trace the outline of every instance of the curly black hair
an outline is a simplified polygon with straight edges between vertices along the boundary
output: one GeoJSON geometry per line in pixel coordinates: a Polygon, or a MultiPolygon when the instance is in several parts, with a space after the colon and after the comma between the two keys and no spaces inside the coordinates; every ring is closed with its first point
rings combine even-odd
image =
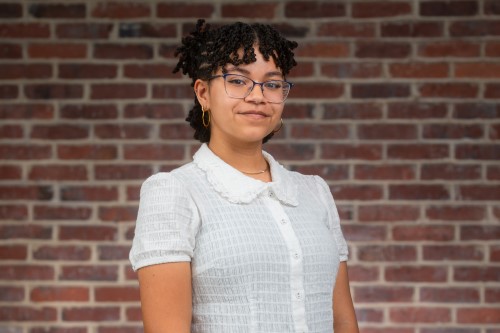
{"type": "MultiPolygon", "coordinates": [[[[258,44],[260,52],[266,61],[271,57],[285,77],[296,64],[292,50],[298,46],[297,42],[286,40],[276,29],[269,25],[257,23],[249,24],[238,22],[213,29],[202,19],[198,19],[195,30],[182,39],[181,45],[176,49],[175,56],[179,56],[179,60],[173,71],[175,73],[181,70],[184,75],[188,75],[192,80],[192,87],[197,79],[208,80],[220,67],[224,71],[226,64],[237,66],[243,63],[248,64],[256,61],[254,45],[258,44]],[[240,58],[239,50],[243,51],[240,58]]],[[[194,104],[186,119],[195,130],[194,138],[202,142],[210,142],[210,129],[203,126],[201,106],[195,95],[194,104]]],[[[263,139],[264,144],[273,136],[272,132],[263,139]]]]}

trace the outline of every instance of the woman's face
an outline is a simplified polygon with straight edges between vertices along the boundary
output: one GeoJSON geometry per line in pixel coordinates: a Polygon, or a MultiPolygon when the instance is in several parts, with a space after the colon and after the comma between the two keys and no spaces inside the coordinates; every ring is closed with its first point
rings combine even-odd
{"type": "MultiPolygon", "coordinates": [[[[210,116],[211,144],[222,140],[236,144],[261,143],[263,138],[279,127],[284,103],[270,103],[263,95],[261,87],[257,84],[246,98],[240,99],[230,97],[226,94],[223,77],[213,78],[209,83],[201,81],[205,86],[199,91],[195,85],[201,105],[210,110],[210,116]]],[[[226,68],[228,74],[237,74],[245,76],[257,82],[262,82],[272,80],[283,80],[283,75],[271,58],[267,62],[255,46],[256,62],[235,66],[228,64],[226,68]]],[[[219,69],[215,75],[221,75],[223,70],[219,69]]]]}

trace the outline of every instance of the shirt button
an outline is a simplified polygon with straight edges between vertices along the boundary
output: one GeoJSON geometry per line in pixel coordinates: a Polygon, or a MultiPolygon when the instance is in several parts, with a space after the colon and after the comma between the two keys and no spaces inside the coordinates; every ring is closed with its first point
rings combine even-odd
{"type": "Polygon", "coordinates": [[[274,193],[270,191],[268,194],[269,197],[273,198],[274,197],[274,193]]]}
{"type": "Polygon", "coordinates": [[[281,224],[285,224],[288,222],[284,219],[281,219],[280,222],[281,224]]]}
{"type": "Polygon", "coordinates": [[[298,300],[302,299],[302,294],[299,292],[297,292],[295,296],[297,300],[298,298],[298,300]]]}
{"type": "Polygon", "coordinates": [[[299,259],[300,257],[299,253],[294,253],[293,256],[295,259],[299,259]]]}

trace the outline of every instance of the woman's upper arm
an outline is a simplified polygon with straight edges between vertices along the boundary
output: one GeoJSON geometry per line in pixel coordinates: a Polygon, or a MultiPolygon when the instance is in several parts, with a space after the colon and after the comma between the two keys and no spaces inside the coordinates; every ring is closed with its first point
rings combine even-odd
{"type": "Polygon", "coordinates": [[[340,264],[333,293],[333,303],[334,325],[334,329],[335,333],[357,333],[359,332],[354,308],[350,290],[347,268],[347,262],[340,262],[340,264]]]}
{"type": "Polygon", "coordinates": [[[144,267],[138,270],[142,311],[145,333],[186,333],[190,332],[192,305],[191,272],[190,262],[175,262],[144,267]]]}

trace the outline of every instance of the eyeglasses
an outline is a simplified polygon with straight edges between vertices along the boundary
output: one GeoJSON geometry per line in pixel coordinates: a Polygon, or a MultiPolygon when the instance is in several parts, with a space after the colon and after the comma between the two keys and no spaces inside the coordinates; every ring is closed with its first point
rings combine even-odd
{"type": "Polygon", "coordinates": [[[220,75],[216,75],[209,78],[209,80],[215,79],[221,77],[224,79],[224,84],[226,93],[230,98],[243,99],[251,93],[256,85],[260,85],[264,98],[271,103],[280,103],[284,102],[288,95],[293,83],[281,80],[271,80],[263,82],[257,82],[245,76],[237,74],[224,74],[220,75]]]}

